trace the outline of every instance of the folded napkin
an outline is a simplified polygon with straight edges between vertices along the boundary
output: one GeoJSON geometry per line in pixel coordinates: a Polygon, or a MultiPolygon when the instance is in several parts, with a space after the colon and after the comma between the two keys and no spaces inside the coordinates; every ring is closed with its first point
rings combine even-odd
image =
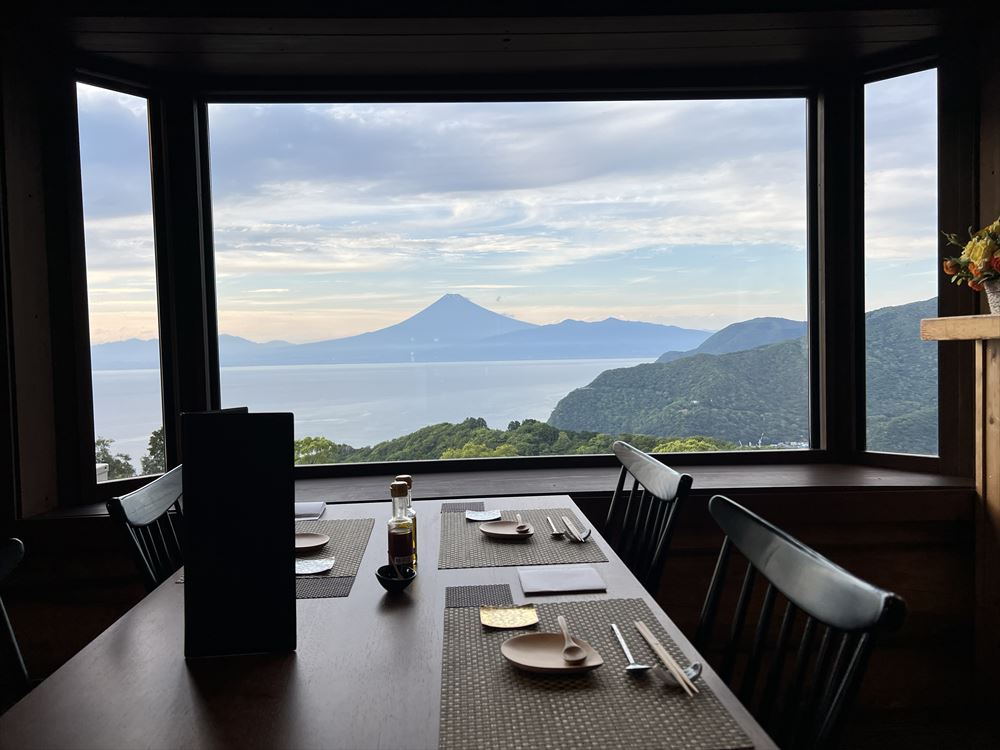
{"type": "Polygon", "coordinates": [[[517,571],[524,594],[539,593],[606,591],[606,585],[596,569],[588,565],[552,565],[546,566],[518,567],[517,571]]]}
{"type": "Polygon", "coordinates": [[[316,501],[314,502],[295,502],[295,519],[300,520],[316,520],[320,518],[324,512],[325,508],[325,501],[316,501]]]}

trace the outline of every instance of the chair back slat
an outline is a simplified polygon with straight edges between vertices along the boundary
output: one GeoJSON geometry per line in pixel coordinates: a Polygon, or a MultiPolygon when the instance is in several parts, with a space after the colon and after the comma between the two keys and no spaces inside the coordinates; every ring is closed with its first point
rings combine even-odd
{"type": "Polygon", "coordinates": [[[628,472],[623,466],[619,473],[618,479],[611,499],[604,525],[603,532],[609,543],[615,544],[620,540],[612,538],[611,531],[617,528],[621,528],[621,521],[615,517],[617,509],[621,509],[619,513],[627,513],[626,502],[622,500],[622,496],[626,492],[624,488],[628,472]]]}
{"type": "Polygon", "coordinates": [[[785,690],[780,717],[776,723],[767,729],[771,734],[777,736],[779,745],[783,745],[791,740],[789,727],[793,728],[800,710],[802,691],[804,687],[817,626],[816,619],[807,616],[798,649],[792,678],[785,690]]]}
{"type": "Polygon", "coordinates": [[[757,714],[764,726],[771,726],[778,692],[785,666],[792,631],[798,610],[792,602],[788,601],[786,605],[768,674],[758,707],[757,714]]]}
{"type": "Polygon", "coordinates": [[[183,524],[182,499],[182,467],[178,466],[152,482],[129,494],[118,498],[112,498],[107,505],[110,514],[127,529],[133,552],[147,588],[151,590],[168,578],[183,564],[182,549],[183,524]]]}
{"type": "Polygon", "coordinates": [[[699,620],[699,624],[695,637],[695,647],[701,650],[705,649],[710,639],[718,608],[732,547],[730,540],[726,537],[723,541],[699,620]]]}
{"type": "Polygon", "coordinates": [[[769,584],[766,590],[746,668],[744,672],[740,694],[741,701],[748,704],[752,698],[763,655],[765,640],[770,627],[771,618],[776,597],[776,592],[773,586],[769,584]]]}
{"type": "Polygon", "coordinates": [[[617,441],[613,447],[621,467],[605,522],[604,535],[625,563],[649,592],[655,592],[659,584],[660,575],[672,535],[672,529],[677,517],[677,506],[690,489],[692,481],[689,475],[681,474],[625,442],[617,441]]]}
{"type": "Polygon", "coordinates": [[[812,678],[806,692],[805,708],[797,713],[794,724],[790,729],[790,738],[789,745],[793,747],[815,747],[815,733],[819,726],[809,720],[816,715],[825,683],[825,675],[829,674],[835,648],[836,635],[830,627],[825,625],[817,654],[812,667],[812,678]]]}
{"type": "Polygon", "coordinates": [[[729,639],[725,650],[720,674],[728,683],[731,679],[742,633],[746,620],[747,612],[756,577],[756,571],[752,564],[748,564],[744,576],[743,582],[737,602],[731,626],[729,639]]]}
{"type": "Polygon", "coordinates": [[[905,613],[905,603],[895,595],[864,582],[726,497],[716,496],[709,501],[709,511],[725,534],[694,639],[698,650],[711,653],[710,642],[733,550],[739,551],[747,564],[721,658],[720,676],[735,690],[738,683],[740,699],[782,748],[832,748],[841,731],[845,717],[858,692],[876,636],[900,626],[905,613]],[[768,647],[774,624],[774,609],[780,597],[786,602],[773,649],[768,647]],[[752,596],[756,577],[761,575],[768,585],[761,598],[752,596]],[[748,653],[742,643],[745,624],[755,622],[748,653]],[[797,646],[793,645],[800,610],[804,616],[797,646]],[[793,664],[788,664],[792,650],[796,652],[793,664]]]}

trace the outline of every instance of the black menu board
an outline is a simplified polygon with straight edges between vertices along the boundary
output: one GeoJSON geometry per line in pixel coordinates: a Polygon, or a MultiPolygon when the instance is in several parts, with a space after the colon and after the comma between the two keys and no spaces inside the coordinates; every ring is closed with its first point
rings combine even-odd
{"type": "Polygon", "coordinates": [[[293,415],[289,413],[249,414],[245,410],[182,414],[185,610],[185,657],[292,651],[296,646],[293,444],[293,415]]]}

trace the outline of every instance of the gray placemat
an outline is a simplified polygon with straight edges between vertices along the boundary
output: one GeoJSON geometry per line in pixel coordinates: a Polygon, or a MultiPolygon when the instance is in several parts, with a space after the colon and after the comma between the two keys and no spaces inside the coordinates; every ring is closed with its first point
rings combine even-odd
{"type": "Polygon", "coordinates": [[[442,513],[449,512],[463,512],[468,510],[475,511],[481,511],[485,510],[484,503],[481,501],[470,501],[468,502],[457,502],[443,503],[440,508],[442,513]]]}
{"type": "Polygon", "coordinates": [[[559,750],[566,748],[674,748],[678,750],[730,750],[753,747],[749,738],[702,680],[695,683],[701,692],[692,697],[652,676],[635,677],[624,672],[626,661],[609,625],[614,622],[619,626],[635,658],[642,664],[660,663],[634,626],[636,619],[645,622],[668,650],[685,666],[686,660],[641,599],[617,599],[536,604],[540,631],[557,632],[556,615],[564,614],[572,632],[588,642],[604,657],[604,665],[590,672],[570,675],[535,674],[519,670],[505,660],[500,651],[501,642],[524,631],[490,630],[481,626],[477,607],[445,609],[439,748],[537,748],[559,750]]]}
{"type": "Polygon", "coordinates": [[[300,576],[296,578],[296,599],[303,599],[345,597],[349,595],[356,576],[331,577],[320,575],[304,577],[300,576]]]}
{"type": "Polygon", "coordinates": [[[299,555],[299,559],[309,559],[334,557],[335,561],[331,570],[324,574],[296,577],[296,597],[301,599],[312,598],[343,597],[349,594],[374,526],[374,518],[338,519],[295,522],[295,532],[312,532],[326,534],[331,540],[320,549],[299,555]]]}
{"type": "MultiPolygon", "coordinates": [[[[571,542],[564,538],[552,538],[545,517],[550,515],[559,529],[563,528],[559,517],[566,514],[580,530],[587,527],[569,508],[519,510],[523,521],[533,526],[536,532],[528,539],[501,540],[488,537],[479,530],[480,523],[467,521],[463,515],[445,512],[441,517],[441,540],[439,554],[439,569],[604,562],[608,559],[593,539],[583,543],[571,542]]],[[[514,511],[502,511],[502,520],[515,520],[514,511]]]]}
{"type": "Polygon", "coordinates": [[[488,585],[481,585],[446,587],[446,608],[459,607],[502,606],[512,606],[513,602],[510,586],[506,584],[492,584],[488,585]]]}

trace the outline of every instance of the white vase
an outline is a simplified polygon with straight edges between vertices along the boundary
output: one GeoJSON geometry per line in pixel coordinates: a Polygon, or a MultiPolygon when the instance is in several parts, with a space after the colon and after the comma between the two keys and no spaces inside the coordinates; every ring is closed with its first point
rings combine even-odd
{"type": "Polygon", "coordinates": [[[991,314],[996,315],[1000,315],[1000,279],[992,279],[983,282],[984,291],[988,302],[991,314]]]}

